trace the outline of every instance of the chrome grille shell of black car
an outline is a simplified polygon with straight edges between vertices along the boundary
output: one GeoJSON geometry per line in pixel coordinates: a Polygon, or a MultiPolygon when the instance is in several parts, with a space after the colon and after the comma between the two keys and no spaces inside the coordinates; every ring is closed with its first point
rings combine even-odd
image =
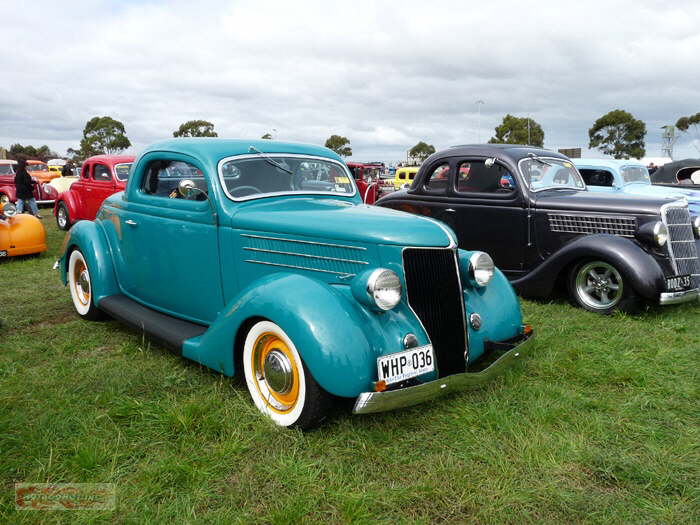
{"type": "Polygon", "coordinates": [[[700,265],[689,211],[687,205],[682,201],[667,204],[661,207],[661,216],[663,223],[667,226],[669,234],[667,245],[667,250],[676,275],[693,275],[694,287],[700,287],[700,265]]]}

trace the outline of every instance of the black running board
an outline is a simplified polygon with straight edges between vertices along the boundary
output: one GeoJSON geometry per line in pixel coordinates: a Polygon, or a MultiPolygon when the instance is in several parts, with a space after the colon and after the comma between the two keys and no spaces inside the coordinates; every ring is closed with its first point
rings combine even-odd
{"type": "Polygon", "coordinates": [[[202,325],[179,319],[144,306],[137,302],[123,295],[114,295],[103,298],[99,303],[99,308],[114,318],[131,326],[140,333],[144,333],[150,339],[162,344],[172,351],[180,355],[182,354],[182,347],[185,340],[201,335],[206,332],[207,327],[202,325]]]}

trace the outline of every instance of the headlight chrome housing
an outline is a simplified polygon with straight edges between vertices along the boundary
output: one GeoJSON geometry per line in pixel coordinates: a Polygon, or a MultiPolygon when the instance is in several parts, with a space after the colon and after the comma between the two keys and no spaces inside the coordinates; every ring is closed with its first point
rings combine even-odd
{"type": "Polygon", "coordinates": [[[668,240],[668,236],[669,234],[667,226],[661,222],[654,223],[653,233],[653,237],[654,241],[658,247],[663,247],[668,240]]]}
{"type": "Polygon", "coordinates": [[[639,228],[636,235],[638,239],[648,244],[661,248],[667,243],[669,234],[667,226],[662,221],[657,221],[653,222],[648,222],[642,225],[639,228]]]}
{"type": "Polygon", "coordinates": [[[378,308],[385,311],[393,309],[400,302],[402,289],[400,280],[397,274],[390,270],[382,268],[378,268],[371,273],[367,281],[367,294],[371,297],[378,308]]]}
{"type": "Polygon", "coordinates": [[[478,251],[472,254],[469,259],[469,272],[470,280],[476,285],[480,287],[486,286],[492,278],[495,272],[495,268],[493,260],[487,253],[478,251]]]}
{"type": "Polygon", "coordinates": [[[696,216],[692,218],[692,225],[694,234],[696,238],[696,239],[700,239],[700,216],[696,216]]]}

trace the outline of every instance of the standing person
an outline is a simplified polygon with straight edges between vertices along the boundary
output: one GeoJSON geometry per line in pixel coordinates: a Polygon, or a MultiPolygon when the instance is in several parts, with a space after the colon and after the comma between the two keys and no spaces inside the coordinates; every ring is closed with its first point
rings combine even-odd
{"type": "Polygon", "coordinates": [[[39,212],[37,204],[33,194],[33,187],[36,183],[29,174],[26,168],[26,159],[19,159],[17,162],[17,169],[14,181],[15,181],[17,200],[17,213],[23,213],[25,208],[25,202],[26,202],[32,214],[38,218],[42,218],[39,214],[39,212]]]}
{"type": "Polygon", "coordinates": [[[65,177],[73,175],[73,167],[72,160],[71,162],[70,160],[66,162],[62,168],[61,173],[63,177],[65,177]]]}

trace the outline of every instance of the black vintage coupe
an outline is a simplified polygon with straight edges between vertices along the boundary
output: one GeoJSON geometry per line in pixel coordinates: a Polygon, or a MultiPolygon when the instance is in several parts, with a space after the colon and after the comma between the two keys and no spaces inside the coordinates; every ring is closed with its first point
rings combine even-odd
{"type": "Polygon", "coordinates": [[[591,311],[609,313],[616,309],[633,312],[644,302],[671,304],[698,299],[700,283],[700,226],[690,215],[685,201],[588,192],[579,173],[567,157],[554,152],[525,146],[488,144],[453,147],[433,154],[424,162],[410,189],[387,195],[378,201],[377,205],[423,215],[443,221],[455,230],[461,248],[487,251],[509,278],[518,292],[526,296],[548,296],[560,285],[565,286],[574,303],[591,311]]]}

